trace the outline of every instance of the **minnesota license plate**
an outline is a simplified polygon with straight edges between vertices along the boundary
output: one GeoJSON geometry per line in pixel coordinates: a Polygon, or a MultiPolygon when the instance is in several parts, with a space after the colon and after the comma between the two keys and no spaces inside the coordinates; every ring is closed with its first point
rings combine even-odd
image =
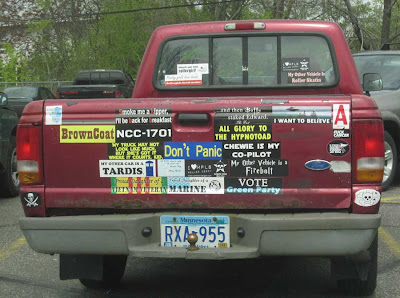
{"type": "Polygon", "coordinates": [[[173,215],[163,215],[160,217],[161,231],[161,246],[168,247],[188,247],[189,245],[187,238],[188,234],[195,233],[198,237],[198,242],[195,244],[200,248],[220,248],[229,247],[230,243],[230,222],[228,216],[195,216],[173,215]]]}

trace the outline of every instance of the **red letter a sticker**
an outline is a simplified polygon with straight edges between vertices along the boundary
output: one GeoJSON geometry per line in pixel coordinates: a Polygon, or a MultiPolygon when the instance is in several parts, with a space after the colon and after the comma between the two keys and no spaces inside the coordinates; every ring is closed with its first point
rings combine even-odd
{"type": "Polygon", "coordinates": [[[347,104],[334,104],[333,107],[333,129],[349,129],[349,105],[347,104]]]}

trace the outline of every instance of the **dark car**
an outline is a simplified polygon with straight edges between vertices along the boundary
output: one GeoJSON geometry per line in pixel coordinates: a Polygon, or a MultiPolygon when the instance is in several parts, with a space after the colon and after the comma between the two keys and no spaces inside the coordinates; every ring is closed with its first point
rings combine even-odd
{"type": "Polygon", "coordinates": [[[393,181],[398,168],[400,137],[400,51],[387,51],[382,50],[378,51],[370,51],[360,52],[353,55],[361,83],[363,80],[363,76],[368,73],[377,73],[381,76],[383,85],[382,90],[369,93],[374,100],[380,109],[384,122],[385,136],[385,159],[384,174],[382,184],[383,189],[387,189],[393,181]]]}
{"type": "Polygon", "coordinates": [[[135,82],[130,75],[121,70],[115,70],[97,69],[95,70],[85,70],[78,72],[74,81],[73,85],[67,86],[60,86],[57,90],[57,98],[64,99],[77,99],[100,98],[128,98],[132,96],[132,94],[135,82]]]}
{"type": "Polygon", "coordinates": [[[7,95],[0,91],[0,138],[1,142],[0,149],[0,197],[13,197],[19,194],[20,184],[18,177],[17,166],[16,143],[16,128],[19,120],[14,110],[9,105],[7,95]]]}
{"type": "Polygon", "coordinates": [[[10,87],[5,89],[3,93],[7,93],[9,104],[16,112],[19,118],[20,117],[25,106],[32,101],[48,99],[55,99],[54,94],[48,89],[44,87],[38,87],[25,86],[21,87],[10,87]]]}

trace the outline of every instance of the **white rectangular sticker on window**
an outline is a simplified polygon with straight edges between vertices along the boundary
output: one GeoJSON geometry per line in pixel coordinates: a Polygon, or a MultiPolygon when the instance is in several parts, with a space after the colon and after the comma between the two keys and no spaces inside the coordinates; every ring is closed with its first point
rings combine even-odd
{"type": "Polygon", "coordinates": [[[185,74],[169,75],[165,75],[165,86],[191,86],[202,85],[202,74],[200,73],[193,73],[191,74],[185,74]]]}
{"type": "Polygon", "coordinates": [[[177,64],[177,73],[180,74],[189,74],[193,73],[208,74],[209,72],[209,67],[208,63],[203,63],[199,64],[177,64]]]}
{"type": "Polygon", "coordinates": [[[61,125],[62,123],[62,106],[60,105],[58,106],[46,106],[46,111],[45,124],[48,125],[61,125]]]}

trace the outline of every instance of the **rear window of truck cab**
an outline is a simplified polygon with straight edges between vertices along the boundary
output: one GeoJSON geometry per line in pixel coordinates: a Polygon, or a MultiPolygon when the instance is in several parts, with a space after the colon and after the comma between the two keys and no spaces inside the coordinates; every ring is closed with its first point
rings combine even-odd
{"type": "Polygon", "coordinates": [[[222,88],[229,87],[244,88],[248,87],[252,88],[307,87],[330,87],[338,83],[338,75],[335,56],[328,38],[321,35],[300,35],[259,35],[233,36],[229,35],[206,37],[188,37],[172,38],[163,43],[159,52],[153,80],[156,89],[166,90],[171,89],[213,88],[222,88]]]}

